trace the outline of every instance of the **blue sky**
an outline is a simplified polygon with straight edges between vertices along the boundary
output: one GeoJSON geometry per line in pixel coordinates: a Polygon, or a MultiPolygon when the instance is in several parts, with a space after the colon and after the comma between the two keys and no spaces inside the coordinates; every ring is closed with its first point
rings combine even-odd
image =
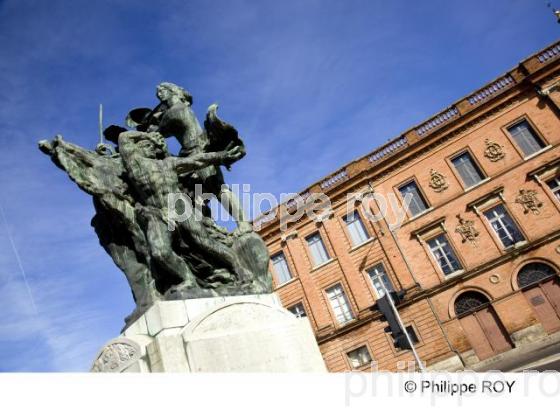
{"type": "Polygon", "coordinates": [[[209,104],[219,102],[221,116],[241,130],[249,153],[226,177],[230,183],[250,183],[254,192],[297,192],[352,159],[362,155],[507,70],[527,56],[557,39],[560,28],[543,0],[450,1],[211,1],[50,1],[0,0],[0,143],[0,202],[4,216],[0,221],[0,371],[87,371],[98,349],[121,330],[123,318],[133,310],[133,300],[123,275],[101,248],[89,223],[93,213],[91,198],[82,192],[36,148],[36,141],[60,133],[68,140],[93,148],[97,139],[97,104],[104,103],[105,123],[121,123],[130,108],[155,105],[155,85],[164,80],[184,85],[194,95],[196,111],[201,118],[209,104]]]}

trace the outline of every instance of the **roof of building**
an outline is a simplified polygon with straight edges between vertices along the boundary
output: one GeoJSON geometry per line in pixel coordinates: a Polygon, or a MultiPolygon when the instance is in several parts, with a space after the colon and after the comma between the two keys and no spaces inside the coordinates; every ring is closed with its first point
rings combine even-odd
{"type": "MultiPolygon", "coordinates": [[[[471,93],[453,103],[421,123],[414,125],[398,136],[365,155],[347,163],[326,177],[310,185],[298,194],[304,201],[313,192],[329,192],[342,183],[361,173],[363,169],[370,169],[387,161],[396,154],[424,140],[429,136],[446,128],[457,120],[474,111],[520,84],[529,76],[541,70],[557,60],[560,55],[560,40],[532,54],[522,61],[515,67],[471,93]]],[[[258,231],[276,219],[278,213],[275,209],[261,215],[254,219],[253,223],[258,231]]],[[[294,198],[281,203],[279,207],[293,208],[297,203],[294,198]]]]}

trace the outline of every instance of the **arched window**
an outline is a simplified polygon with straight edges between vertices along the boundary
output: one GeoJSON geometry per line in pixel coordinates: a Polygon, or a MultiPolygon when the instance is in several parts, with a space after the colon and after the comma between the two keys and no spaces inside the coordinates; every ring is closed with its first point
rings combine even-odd
{"type": "Polygon", "coordinates": [[[534,262],[535,263],[530,263],[524,266],[520,271],[517,278],[518,286],[521,288],[528,286],[532,284],[540,282],[556,274],[554,269],[550,266],[544,263],[534,262]]]}
{"type": "Polygon", "coordinates": [[[456,298],[454,307],[457,316],[461,315],[477,310],[481,306],[490,302],[487,297],[481,293],[476,291],[466,291],[456,298]]]}

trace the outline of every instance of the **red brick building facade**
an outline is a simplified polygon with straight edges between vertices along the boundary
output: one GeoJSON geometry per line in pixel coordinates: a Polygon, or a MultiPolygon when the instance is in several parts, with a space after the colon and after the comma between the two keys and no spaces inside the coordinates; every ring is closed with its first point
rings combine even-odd
{"type": "Polygon", "coordinates": [[[315,218],[303,217],[290,222],[290,214],[300,206],[313,207],[293,200],[279,206],[275,215],[258,219],[254,225],[269,246],[275,288],[285,306],[296,314],[308,316],[329,371],[368,370],[374,360],[379,369],[396,370],[413,358],[409,350],[396,349],[379,312],[371,308],[383,293],[380,281],[397,291],[406,291],[398,310],[414,341],[420,358],[433,370],[506,368],[501,364],[532,350],[560,342],[560,139],[560,42],[527,58],[512,70],[369,154],[350,163],[301,193],[303,200],[313,193],[325,193],[332,204],[315,218]],[[405,197],[411,201],[400,226],[392,226],[405,197]],[[392,197],[399,207],[389,206],[378,199],[392,197]],[[375,221],[370,215],[377,215],[387,207],[386,217],[375,221]],[[280,229],[282,219],[288,229],[280,229]]]}

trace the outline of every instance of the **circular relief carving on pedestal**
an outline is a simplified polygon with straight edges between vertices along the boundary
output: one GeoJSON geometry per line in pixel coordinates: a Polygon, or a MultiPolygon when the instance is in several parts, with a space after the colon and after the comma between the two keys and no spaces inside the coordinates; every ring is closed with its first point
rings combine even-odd
{"type": "Polygon", "coordinates": [[[131,339],[123,338],[118,338],[110,341],[100,351],[95,360],[91,369],[91,372],[119,372],[127,367],[139,359],[141,350],[139,345],[131,339]]]}

